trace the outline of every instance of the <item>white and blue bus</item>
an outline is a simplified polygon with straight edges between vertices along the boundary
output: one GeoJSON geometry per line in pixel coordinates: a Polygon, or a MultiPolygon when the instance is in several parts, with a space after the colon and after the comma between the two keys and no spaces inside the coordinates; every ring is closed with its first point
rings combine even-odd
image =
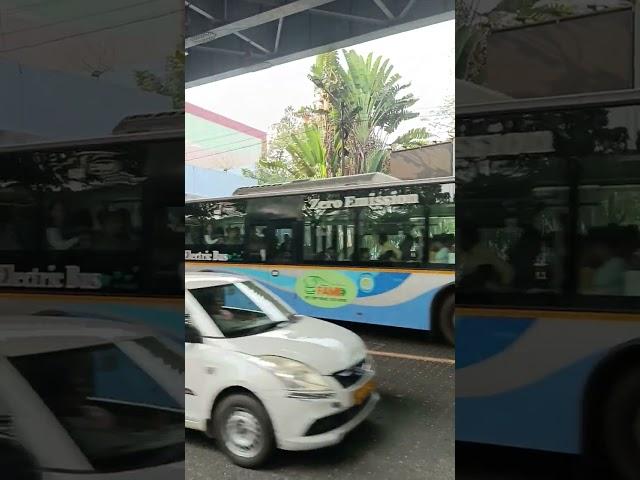
{"type": "Polygon", "coordinates": [[[377,173],[332,179],[300,181],[280,185],[249,187],[237,190],[232,197],[187,201],[185,213],[186,238],[185,257],[187,269],[220,271],[240,273],[262,283],[276,293],[300,313],[329,320],[366,323],[424,330],[433,329],[453,344],[455,240],[455,183],[453,177],[416,181],[401,181],[387,175],[377,173]]]}
{"type": "Polygon", "coordinates": [[[457,109],[456,161],[458,244],[456,323],[456,439],[462,441],[572,454],[602,454],[625,478],[638,479],[640,472],[640,95],[637,91],[523,101],[511,101],[457,109]]]}
{"type": "Polygon", "coordinates": [[[184,166],[174,159],[182,157],[184,148],[184,114],[180,112],[162,113],[127,117],[115,128],[113,134],[99,138],[0,147],[0,298],[3,304],[3,314],[33,314],[54,313],[58,315],[100,317],[148,324],[171,335],[182,344],[183,332],[183,266],[181,249],[176,250],[184,235],[183,186],[174,182],[184,166]]]}

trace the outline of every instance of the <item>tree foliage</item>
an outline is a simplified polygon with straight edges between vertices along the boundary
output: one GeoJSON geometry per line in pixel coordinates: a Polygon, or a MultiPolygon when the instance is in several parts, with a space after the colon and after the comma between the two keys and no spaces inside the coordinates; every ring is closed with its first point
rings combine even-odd
{"type": "Polygon", "coordinates": [[[170,97],[172,101],[172,107],[178,110],[184,108],[184,68],[185,58],[184,49],[180,47],[175,50],[166,60],[164,76],[159,76],[152,72],[145,70],[138,70],[134,72],[136,83],[141,90],[165,96],[170,97]]]}
{"type": "Polygon", "coordinates": [[[298,110],[288,107],[280,121],[272,127],[267,153],[260,159],[254,171],[245,170],[244,174],[263,183],[303,178],[321,178],[383,171],[388,167],[389,151],[404,148],[414,148],[428,143],[430,135],[426,128],[412,129],[394,139],[389,138],[403,122],[418,117],[418,113],[411,110],[418,100],[409,90],[411,83],[404,83],[388,60],[371,54],[365,57],[350,49],[341,53],[331,52],[317,56],[308,77],[315,87],[314,103],[298,110]]]}

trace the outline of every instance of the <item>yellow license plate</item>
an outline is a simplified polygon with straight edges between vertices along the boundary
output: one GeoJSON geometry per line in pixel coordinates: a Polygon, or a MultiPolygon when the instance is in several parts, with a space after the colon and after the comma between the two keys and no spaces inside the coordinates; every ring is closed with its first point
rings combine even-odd
{"type": "Polygon", "coordinates": [[[365,402],[370,395],[375,389],[375,385],[373,381],[369,381],[354,392],[354,405],[360,405],[365,402]]]}

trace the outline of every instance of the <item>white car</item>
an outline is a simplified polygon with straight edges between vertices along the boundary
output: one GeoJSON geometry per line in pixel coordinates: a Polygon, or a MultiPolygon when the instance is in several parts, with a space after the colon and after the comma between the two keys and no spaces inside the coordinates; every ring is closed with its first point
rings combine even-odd
{"type": "Polygon", "coordinates": [[[286,450],[307,450],[337,444],[371,413],[380,398],[374,387],[374,367],[363,342],[357,335],[344,328],[316,319],[297,315],[281,300],[253,281],[229,274],[187,272],[185,276],[185,324],[186,334],[185,357],[185,427],[202,431],[217,439],[222,450],[238,465],[254,469],[267,460],[275,448],[286,450]]]}
{"type": "Polygon", "coordinates": [[[91,318],[32,315],[0,315],[0,437],[4,443],[7,437],[32,459],[39,479],[48,480],[127,480],[131,479],[170,480],[184,476],[184,397],[182,391],[184,379],[184,358],[181,344],[158,335],[155,331],[121,322],[91,318]]]}

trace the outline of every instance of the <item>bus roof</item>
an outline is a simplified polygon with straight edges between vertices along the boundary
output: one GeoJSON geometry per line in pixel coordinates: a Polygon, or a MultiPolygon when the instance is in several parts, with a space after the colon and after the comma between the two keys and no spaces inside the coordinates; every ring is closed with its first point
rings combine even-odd
{"type": "Polygon", "coordinates": [[[606,104],[621,105],[640,102],[640,90],[629,90],[567,95],[527,99],[513,99],[464,105],[456,105],[456,117],[478,115],[492,113],[503,113],[534,110],[551,110],[564,108],[568,109],[585,108],[606,104]]]}
{"type": "Polygon", "coordinates": [[[184,128],[185,116],[183,110],[175,110],[173,111],[133,115],[128,116],[121,120],[112,131],[113,135],[123,134],[142,133],[158,131],[179,130],[184,128]]]}
{"type": "Polygon", "coordinates": [[[245,187],[241,187],[235,190],[233,195],[237,196],[258,193],[278,193],[291,191],[293,190],[298,191],[302,189],[313,190],[320,188],[333,187],[350,187],[362,185],[375,185],[379,184],[399,181],[399,179],[383,173],[371,173],[322,179],[298,180],[286,183],[264,185],[245,187]]]}
{"type": "MultiPolygon", "coordinates": [[[[186,204],[208,201],[235,200],[242,198],[260,198],[276,196],[296,195],[312,193],[322,193],[338,191],[388,187],[399,187],[413,185],[448,183],[455,183],[455,177],[440,177],[412,180],[402,180],[383,174],[377,174],[383,176],[378,178],[386,177],[386,181],[377,182],[373,181],[350,181],[348,177],[338,177],[329,179],[300,181],[279,185],[269,185],[254,187],[243,187],[239,189],[230,197],[213,197],[185,200],[186,204]],[[237,192],[243,190],[242,194],[237,192]]],[[[376,175],[376,174],[364,174],[357,177],[376,175]]]]}
{"type": "Polygon", "coordinates": [[[89,137],[76,139],[56,140],[50,140],[44,139],[36,143],[23,143],[15,145],[0,145],[0,153],[9,153],[40,150],[46,150],[89,147],[95,145],[105,145],[124,142],[131,142],[152,140],[176,139],[184,137],[184,111],[171,111],[152,114],[146,114],[127,116],[113,129],[112,134],[101,137],[89,137]]]}

